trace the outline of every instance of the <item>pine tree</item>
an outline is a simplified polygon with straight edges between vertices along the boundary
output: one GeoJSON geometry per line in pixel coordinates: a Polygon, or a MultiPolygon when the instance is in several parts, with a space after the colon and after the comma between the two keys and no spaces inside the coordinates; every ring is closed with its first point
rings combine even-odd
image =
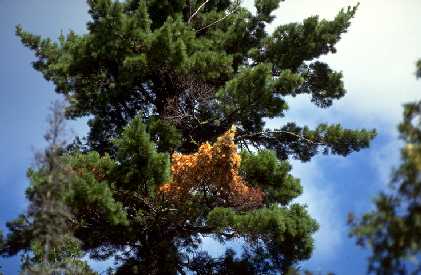
{"type": "Polygon", "coordinates": [[[9,235],[3,249],[8,250],[10,254],[15,251],[24,250],[22,270],[22,274],[92,274],[88,266],[79,259],[82,253],[79,248],[79,241],[72,236],[72,213],[66,204],[64,195],[69,191],[71,172],[62,158],[65,142],[65,128],[64,124],[65,118],[63,112],[64,105],[57,101],[51,106],[51,114],[48,119],[49,128],[45,135],[48,145],[44,152],[36,153],[36,166],[28,170],[28,174],[31,184],[26,193],[27,197],[30,202],[27,213],[7,224],[12,231],[18,232],[20,228],[26,228],[25,233],[30,234],[22,238],[17,234],[9,235]]]}
{"type": "MultiPolygon", "coordinates": [[[[401,151],[401,164],[393,173],[389,191],[380,193],[375,199],[375,208],[358,219],[350,215],[351,236],[355,237],[358,244],[364,247],[368,246],[372,251],[369,259],[368,272],[379,274],[419,274],[421,270],[420,258],[421,254],[421,183],[419,175],[421,168],[421,130],[420,126],[421,110],[421,102],[413,102],[404,105],[403,121],[399,126],[400,135],[405,144],[401,151]]],[[[420,78],[421,60],[417,62],[417,77],[420,78]]]]}
{"type": "MultiPolygon", "coordinates": [[[[277,129],[265,128],[265,120],[284,116],[288,108],[287,97],[308,94],[318,107],[326,108],[345,95],[341,72],[334,72],[328,65],[317,60],[320,56],[336,52],[335,45],[347,30],[358,7],[341,10],[333,20],[329,21],[313,16],[301,22],[280,26],[270,35],[264,27],[274,20],[273,11],[278,8],[281,0],[255,0],[257,14],[252,14],[240,5],[240,1],[220,0],[161,0],[116,2],[109,0],[88,0],[91,21],[87,25],[88,33],[81,35],[71,32],[55,41],[26,32],[19,26],[16,31],[23,44],[34,51],[37,58],[33,66],[55,85],[56,91],[67,99],[66,117],[73,120],[88,115],[90,130],[86,140],[78,139],[62,159],[71,170],[69,189],[64,192],[65,202],[73,217],[72,234],[80,241],[82,250],[97,260],[115,256],[121,265],[115,270],[115,274],[184,274],[207,262],[209,257],[196,257],[202,237],[211,235],[222,242],[234,238],[243,238],[246,247],[239,259],[229,252],[212,272],[224,272],[242,262],[257,273],[264,269],[266,273],[286,272],[299,262],[310,257],[313,249],[312,235],[318,228],[316,221],[309,216],[304,206],[290,202],[303,192],[299,181],[290,174],[291,167],[286,160],[291,157],[307,162],[319,152],[346,155],[367,147],[376,131],[344,129],[339,125],[322,124],[314,129],[289,122],[277,129]]],[[[3,254],[13,255],[30,247],[32,227],[23,223],[19,226],[9,226],[10,231],[3,254]]]]}

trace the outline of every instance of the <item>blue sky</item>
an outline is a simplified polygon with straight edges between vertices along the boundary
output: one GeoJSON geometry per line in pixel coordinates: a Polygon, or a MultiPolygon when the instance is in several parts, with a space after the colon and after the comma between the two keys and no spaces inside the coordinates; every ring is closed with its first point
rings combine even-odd
{"type": "MultiPolygon", "coordinates": [[[[402,103],[421,98],[421,81],[417,82],[414,75],[415,60],[421,56],[421,30],[419,26],[419,14],[421,10],[421,2],[417,0],[361,0],[361,6],[349,31],[338,45],[338,54],[322,58],[335,69],[343,71],[348,94],[328,110],[321,110],[311,105],[305,96],[292,99],[287,119],[312,126],[322,122],[334,123],[339,122],[349,128],[377,128],[379,135],[370,148],[345,158],[332,156],[319,156],[309,163],[293,162],[293,173],[303,181],[304,193],[297,201],[307,204],[312,215],[318,219],[321,228],[315,236],[316,246],[312,259],[302,265],[317,271],[332,271],[338,274],[365,274],[367,252],[355,246],[354,241],[347,238],[346,216],[349,211],[361,213],[371,208],[371,198],[380,190],[386,187],[391,167],[399,162],[399,142],[396,127],[401,118],[402,103]]],[[[0,124],[3,130],[0,139],[0,228],[5,229],[4,223],[13,218],[25,209],[24,191],[27,184],[25,173],[32,160],[34,148],[43,148],[42,137],[47,125],[45,120],[50,102],[56,98],[53,86],[31,67],[32,53],[22,46],[14,34],[14,26],[21,23],[26,30],[56,39],[60,31],[66,32],[71,29],[79,33],[85,31],[85,23],[88,19],[85,0],[0,0],[0,124]]],[[[300,21],[308,16],[318,14],[324,18],[332,18],[340,8],[357,3],[352,0],[286,0],[276,12],[278,17],[268,29],[273,30],[274,26],[293,21],[300,21]]],[[[18,273],[19,259],[0,259],[0,263],[6,275],[18,273]]],[[[84,132],[87,128],[81,123],[76,122],[69,125],[78,132],[84,132]]],[[[252,8],[253,0],[243,0],[246,6],[252,8]]],[[[270,121],[269,126],[278,126],[282,121],[270,121]]]]}

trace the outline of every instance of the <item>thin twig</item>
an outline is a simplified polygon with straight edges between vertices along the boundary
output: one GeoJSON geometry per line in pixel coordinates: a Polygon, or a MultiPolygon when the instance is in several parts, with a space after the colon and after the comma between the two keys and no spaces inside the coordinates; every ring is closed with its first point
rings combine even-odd
{"type": "Polygon", "coordinates": [[[270,131],[267,131],[259,132],[251,134],[246,134],[237,136],[236,138],[244,138],[262,135],[269,134],[288,134],[294,136],[307,142],[312,144],[319,145],[326,145],[325,143],[321,142],[314,141],[309,139],[302,135],[296,134],[296,133],[283,130],[274,130],[270,131]]]}
{"type": "Polygon", "coordinates": [[[192,22],[191,21],[197,14],[209,1],[210,0],[207,0],[203,2],[196,11],[192,14],[188,20],[188,23],[192,22]]]}
{"type": "Polygon", "coordinates": [[[235,11],[235,10],[233,11],[228,13],[223,17],[214,22],[207,25],[203,27],[196,31],[196,33],[201,32],[201,31],[210,27],[216,24],[217,24],[225,19],[229,16],[233,14],[235,11]]]}

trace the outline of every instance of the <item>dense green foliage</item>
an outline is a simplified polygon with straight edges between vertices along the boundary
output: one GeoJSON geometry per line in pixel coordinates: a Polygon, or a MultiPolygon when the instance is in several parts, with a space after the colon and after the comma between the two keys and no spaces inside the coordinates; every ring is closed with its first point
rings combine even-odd
{"type": "MultiPolygon", "coordinates": [[[[62,217],[62,222],[70,228],[71,236],[78,240],[81,250],[95,259],[105,259],[114,255],[121,264],[115,274],[182,274],[191,271],[201,274],[271,273],[286,272],[299,262],[310,257],[313,249],[312,235],[318,228],[316,221],[309,216],[304,206],[290,203],[303,192],[299,181],[290,175],[289,156],[307,162],[319,152],[343,155],[368,147],[370,141],[375,135],[374,131],[345,129],[338,125],[320,125],[313,129],[290,122],[276,129],[265,129],[266,119],[284,117],[288,109],[287,98],[307,93],[318,107],[326,108],[345,95],[341,72],[334,72],[328,65],[317,60],[322,55],[336,52],[335,45],[346,31],[357,7],[342,10],[332,21],[322,20],[315,16],[298,23],[280,26],[270,35],[264,27],[274,19],[273,12],[280,5],[281,0],[256,0],[257,13],[254,15],[239,5],[239,1],[221,0],[196,1],[192,0],[129,0],[121,3],[108,0],[88,0],[91,21],[87,25],[87,33],[82,35],[71,32],[55,41],[31,34],[18,27],[17,33],[23,44],[34,51],[37,58],[33,64],[67,101],[66,115],[70,120],[88,116],[90,131],[86,139],[78,139],[57,157],[68,169],[59,173],[63,187],[58,196],[70,215],[62,217]],[[205,186],[201,191],[189,190],[190,196],[181,203],[171,203],[160,190],[160,185],[171,181],[170,161],[172,152],[194,153],[203,142],[213,142],[234,125],[237,129],[236,142],[243,151],[240,173],[248,183],[265,194],[263,205],[255,209],[234,208],[205,186]],[[198,248],[203,236],[213,236],[222,242],[234,238],[242,237],[247,248],[239,259],[227,250],[225,257],[213,259],[198,248]],[[206,266],[211,263],[211,269],[197,270],[206,266]]],[[[33,226],[40,220],[29,212],[10,223],[2,255],[14,255],[21,251],[36,253],[31,244],[38,236],[33,226]]],[[[28,193],[30,204],[36,203],[32,194],[44,194],[49,187],[47,181],[38,179],[44,170],[43,166],[34,171],[28,193]]]]}
{"type": "MultiPolygon", "coordinates": [[[[377,274],[419,274],[421,270],[421,265],[419,261],[421,256],[421,180],[420,176],[421,166],[421,130],[420,126],[421,112],[421,102],[413,102],[404,105],[403,122],[398,126],[401,137],[405,144],[401,151],[401,165],[394,171],[389,193],[382,192],[375,198],[375,208],[358,219],[351,216],[351,235],[357,239],[357,243],[362,246],[368,246],[372,251],[369,261],[368,271],[377,274]]],[[[421,69],[421,59],[417,64],[417,72],[418,76],[421,69]]]]}
{"type": "Polygon", "coordinates": [[[313,103],[321,107],[328,107],[345,93],[340,73],[332,71],[326,64],[313,60],[324,54],[336,52],[335,45],[346,31],[356,8],[341,11],[333,21],[320,20],[316,17],[311,17],[300,24],[296,23],[278,27],[271,36],[264,31],[265,24],[280,1],[257,1],[259,13],[255,16],[235,3],[228,1],[210,1],[188,22],[191,15],[190,10],[197,10],[200,4],[181,0],[168,2],[156,1],[129,1],[125,4],[93,0],[89,2],[92,21],[88,23],[88,35],[77,35],[72,32],[55,42],[27,33],[19,27],[17,32],[24,44],[34,50],[38,58],[34,63],[34,67],[55,84],[57,92],[66,96],[70,104],[66,113],[71,119],[87,115],[93,116],[89,123],[91,129],[88,140],[89,148],[103,153],[112,150],[111,140],[118,136],[124,126],[139,113],[146,120],[151,117],[168,118],[182,133],[182,151],[193,151],[198,143],[214,139],[236,123],[242,141],[273,149],[284,159],[290,154],[307,160],[317,152],[316,148],[322,145],[335,153],[344,154],[366,146],[373,134],[369,132],[351,131],[345,132],[335,127],[326,126],[314,131],[292,124],[279,129],[310,137],[317,141],[317,145],[301,142],[297,137],[286,133],[280,134],[270,133],[260,134],[264,129],[264,118],[282,117],[288,107],[284,96],[311,93],[313,103]],[[227,10],[233,13],[217,24],[203,28],[226,14],[227,10]]]}
{"type": "Polygon", "coordinates": [[[279,162],[274,152],[266,150],[262,150],[255,154],[243,151],[241,155],[241,171],[243,178],[245,178],[247,182],[253,186],[258,186],[263,189],[266,195],[265,198],[265,204],[270,205],[274,203],[279,203],[286,206],[291,200],[299,196],[302,192],[302,187],[300,184],[299,180],[293,177],[289,173],[291,166],[286,162],[279,162]]]}

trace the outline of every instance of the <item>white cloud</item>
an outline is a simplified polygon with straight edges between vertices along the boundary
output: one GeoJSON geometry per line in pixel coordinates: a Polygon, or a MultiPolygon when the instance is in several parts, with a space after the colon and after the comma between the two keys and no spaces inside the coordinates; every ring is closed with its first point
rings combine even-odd
{"type": "Polygon", "coordinates": [[[382,187],[385,188],[389,183],[391,179],[392,170],[399,165],[400,153],[400,148],[402,147],[402,143],[397,137],[391,136],[391,139],[389,140],[378,150],[370,152],[372,164],[377,172],[378,177],[380,182],[384,184],[382,187]]]}
{"type": "Polygon", "coordinates": [[[356,16],[348,33],[344,35],[342,40],[338,45],[338,53],[324,58],[333,67],[343,71],[345,79],[345,84],[349,92],[347,96],[337,104],[336,108],[341,110],[351,116],[363,119],[369,118],[375,121],[381,121],[395,126],[401,117],[401,104],[417,99],[421,90],[421,83],[416,81],[414,73],[416,60],[421,57],[421,31],[419,27],[419,12],[421,8],[421,2],[414,0],[399,1],[385,0],[362,1],[356,16]]]}
{"type": "Polygon", "coordinates": [[[341,244],[341,239],[343,235],[344,227],[344,218],[337,209],[339,208],[338,201],[331,187],[332,183],[328,182],[322,173],[317,161],[307,163],[293,162],[293,176],[300,178],[304,189],[303,195],[297,198],[296,201],[301,204],[306,204],[308,207],[309,214],[318,221],[320,227],[318,231],[314,236],[315,242],[315,250],[313,254],[313,259],[328,259],[332,257],[341,244]]]}
{"type": "MultiPolygon", "coordinates": [[[[419,26],[419,12],[421,8],[421,1],[415,0],[404,0],[400,1],[390,0],[326,0],[322,1],[306,0],[288,0],[281,3],[279,9],[274,13],[277,17],[273,23],[267,29],[272,32],[276,26],[291,22],[299,22],[312,15],[318,15],[322,18],[332,19],[340,9],[360,3],[360,7],[353,21],[348,33],[344,34],[342,40],[337,44],[338,53],[321,58],[334,68],[344,72],[345,85],[349,92],[345,98],[341,100],[335,105],[334,109],[339,110],[350,117],[357,117],[361,119],[387,122],[394,125],[399,121],[401,114],[401,104],[418,98],[421,91],[421,82],[417,82],[414,75],[415,61],[421,57],[421,30],[419,26]]],[[[254,0],[244,0],[243,5],[251,9],[254,5],[254,0]]]]}

